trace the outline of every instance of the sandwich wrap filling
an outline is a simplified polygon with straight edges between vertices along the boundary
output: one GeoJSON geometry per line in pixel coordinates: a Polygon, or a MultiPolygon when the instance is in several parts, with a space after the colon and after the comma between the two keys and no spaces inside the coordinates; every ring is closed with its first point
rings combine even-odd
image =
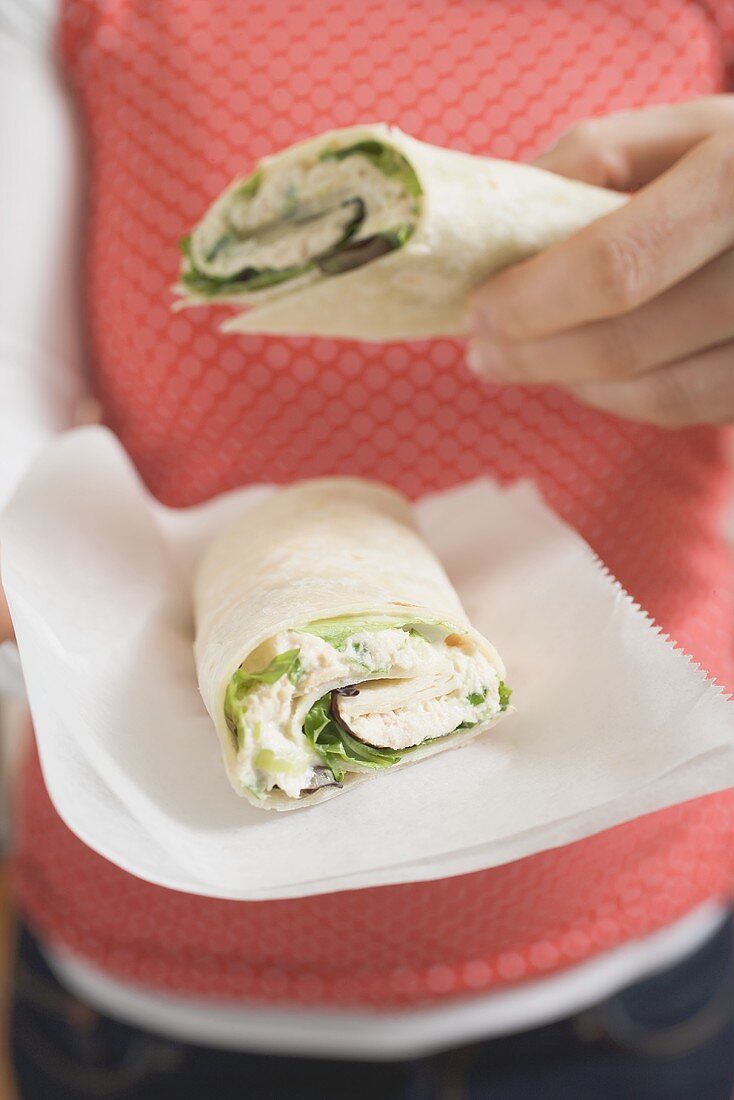
{"type": "Polygon", "coordinates": [[[494,648],[470,625],[446,574],[416,532],[407,502],[389,488],[354,479],[327,479],[299,484],[276,493],[216,539],[199,566],[196,584],[196,660],[201,692],[218,732],[228,775],[236,791],[263,808],[290,809],[324,800],[358,781],[461,744],[485,731],[507,710],[509,699],[502,662],[494,648]]]}

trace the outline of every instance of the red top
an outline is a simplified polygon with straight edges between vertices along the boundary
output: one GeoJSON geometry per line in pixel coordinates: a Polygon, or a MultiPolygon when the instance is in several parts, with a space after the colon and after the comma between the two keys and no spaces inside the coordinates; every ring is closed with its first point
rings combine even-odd
{"type": "MultiPolygon", "coordinates": [[[[730,631],[734,609],[726,551],[719,532],[728,487],[723,432],[712,428],[670,432],[618,420],[583,408],[557,390],[484,386],[466,372],[459,343],[449,340],[380,346],[322,340],[219,336],[223,307],[172,315],[170,290],[180,261],[176,242],[233,176],[249,171],[256,158],[315,132],[368,120],[386,120],[429,142],[510,158],[526,158],[577,118],[627,107],[711,93],[724,87],[726,53],[714,6],[680,0],[477,2],[473,0],[268,0],[66,1],[61,34],[62,59],[79,99],[90,154],[87,295],[94,376],[108,416],[153,492],[168,505],[189,505],[241,484],[340,473],[384,479],[414,497],[488,472],[503,482],[530,476],[553,508],[584,536],[633,595],[676,641],[723,681],[733,685],[730,631]]],[[[570,846],[492,870],[443,881],[275,902],[242,903],[203,899],[140,883],[87,849],[64,827],[49,804],[33,760],[21,796],[18,878],[23,903],[36,927],[119,976],[170,990],[278,1001],[405,1004],[494,987],[555,970],[664,925],[707,898],[729,892],[734,866],[734,795],[718,795],[647,817],[570,846]]]]}

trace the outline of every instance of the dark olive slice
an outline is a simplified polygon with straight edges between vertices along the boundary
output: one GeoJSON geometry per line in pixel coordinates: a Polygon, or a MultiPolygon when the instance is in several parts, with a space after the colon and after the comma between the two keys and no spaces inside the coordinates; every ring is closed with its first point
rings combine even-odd
{"type": "Polygon", "coordinates": [[[307,794],[312,793],[319,789],[330,787],[342,788],[343,784],[335,779],[328,768],[319,766],[313,769],[313,778],[311,786],[303,790],[302,794],[307,794]]]}
{"type": "Polygon", "coordinates": [[[352,730],[343,717],[340,710],[339,703],[340,697],[353,697],[359,695],[359,689],[354,685],[341,688],[334,689],[331,694],[330,713],[332,719],[339,727],[352,737],[359,741],[363,740],[352,730]]]}
{"type": "Polygon", "coordinates": [[[392,235],[377,234],[338,248],[314,259],[314,263],[324,274],[331,275],[341,274],[373,261],[394,250],[396,246],[392,235]]]}

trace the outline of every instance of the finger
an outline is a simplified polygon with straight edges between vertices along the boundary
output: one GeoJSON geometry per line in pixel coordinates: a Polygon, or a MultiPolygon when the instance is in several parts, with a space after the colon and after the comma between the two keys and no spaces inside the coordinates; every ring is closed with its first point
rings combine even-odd
{"type": "Polygon", "coordinates": [[[515,340],[532,339],[606,317],[618,316],[645,303],[734,244],[734,130],[723,132],[698,145],[670,170],[616,211],[526,261],[504,270],[471,295],[469,324],[474,334],[515,340]]]}
{"type": "Polygon", "coordinates": [[[628,419],[641,420],[670,429],[705,424],[734,423],[734,341],[719,347],[630,380],[582,385],[569,387],[572,393],[585,403],[628,419]]]}
{"type": "Polygon", "coordinates": [[[14,631],[10,613],[4,593],[0,581],[0,644],[6,641],[10,641],[14,639],[14,631]]]}
{"type": "Polygon", "coordinates": [[[74,411],[74,426],[78,427],[90,425],[95,425],[101,423],[102,417],[102,408],[100,402],[95,398],[90,395],[85,395],[78,401],[74,411]]]}
{"type": "Polygon", "coordinates": [[[469,348],[468,361],[475,373],[493,382],[538,383],[566,383],[624,378],[681,359],[734,337],[734,251],[730,250],[647,304],[619,318],[608,319],[535,340],[512,342],[492,342],[481,339],[469,348]]]}
{"type": "Polygon", "coordinates": [[[635,190],[649,182],[670,167],[695,145],[720,130],[734,125],[734,96],[718,95],[671,105],[659,105],[642,109],[623,111],[601,117],[582,120],[564,133],[552,147],[542,153],[534,162],[538,166],[562,175],[618,190],[635,190]]]}

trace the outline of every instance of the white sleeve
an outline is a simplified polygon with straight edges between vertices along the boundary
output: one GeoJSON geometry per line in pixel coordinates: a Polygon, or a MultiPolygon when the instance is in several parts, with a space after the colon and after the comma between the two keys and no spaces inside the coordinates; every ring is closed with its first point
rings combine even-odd
{"type": "MultiPolygon", "coordinates": [[[[0,268],[0,505],[2,509],[37,452],[52,435],[71,424],[77,403],[84,392],[80,330],[79,188],[77,143],[71,105],[56,68],[52,47],[58,0],[2,0],[0,7],[0,217],[2,249],[0,268]]],[[[17,654],[7,645],[0,647],[0,690],[6,690],[18,681],[17,654]]]]}
{"type": "Polygon", "coordinates": [[[0,9],[0,218],[2,222],[2,262],[0,266],[0,510],[32,459],[52,434],[71,424],[76,403],[83,391],[79,315],[79,264],[78,169],[74,124],[69,99],[56,70],[52,49],[53,10],[36,0],[4,0],[0,9]]]}

